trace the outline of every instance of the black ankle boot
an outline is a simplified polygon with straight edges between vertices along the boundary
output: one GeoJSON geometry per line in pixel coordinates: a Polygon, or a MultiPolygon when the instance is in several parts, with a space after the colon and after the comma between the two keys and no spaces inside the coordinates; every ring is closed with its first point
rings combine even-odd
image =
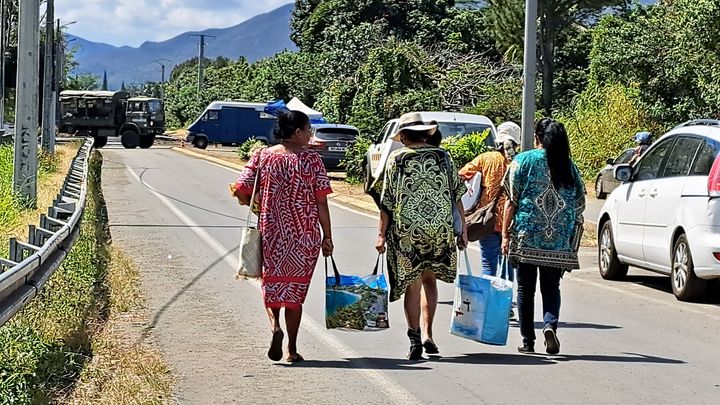
{"type": "Polygon", "coordinates": [[[407,358],[414,361],[420,360],[422,359],[423,349],[421,338],[421,333],[419,328],[415,331],[408,328],[407,334],[410,340],[410,349],[407,358]]]}

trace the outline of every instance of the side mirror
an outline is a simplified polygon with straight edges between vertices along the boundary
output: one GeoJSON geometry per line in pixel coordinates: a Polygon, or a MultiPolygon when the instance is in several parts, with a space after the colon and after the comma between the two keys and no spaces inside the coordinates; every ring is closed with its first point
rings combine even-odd
{"type": "Polygon", "coordinates": [[[614,170],[614,178],[621,182],[626,182],[630,181],[633,175],[633,168],[629,165],[623,164],[617,166],[614,170]]]}
{"type": "Polygon", "coordinates": [[[614,165],[614,159],[609,159],[605,162],[609,165],[614,165]]]}

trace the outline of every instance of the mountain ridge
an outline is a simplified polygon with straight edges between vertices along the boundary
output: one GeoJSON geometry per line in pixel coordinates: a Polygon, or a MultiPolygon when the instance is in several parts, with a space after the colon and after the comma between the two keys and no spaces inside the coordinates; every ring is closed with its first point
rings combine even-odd
{"type": "Polygon", "coordinates": [[[135,83],[140,84],[149,81],[159,82],[161,78],[161,69],[156,60],[169,59],[173,62],[165,62],[165,80],[169,78],[172,68],[176,65],[198,56],[198,39],[190,35],[204,34],[216,37],[206,39],[205,57],[210,58],[221,56],[233,59],[244,57],[251,62],[271,56],[284,50],[298,50],[290,38],[290,30],[289,23],[294,3],[290,3],[267,13],[257,15],[239,24],[225,28],[213,28],[189,31],[163,41],[145,41],[139,47],[119,46],[88,40],[78,36],[67,34],[70,48],[76,48],[75,59],[79,63],[78,72],[92,74],[100,78],[107,70],[109,89],[119,89],[122,83],[128,84],[135,83]]]}

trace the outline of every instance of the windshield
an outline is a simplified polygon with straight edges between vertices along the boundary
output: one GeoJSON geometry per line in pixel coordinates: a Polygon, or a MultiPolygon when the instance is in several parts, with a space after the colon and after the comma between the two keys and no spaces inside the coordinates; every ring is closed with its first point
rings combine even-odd
{"type": "Polygon", "coordinates": [[[150,113],[156,113],[161,111],[161,104],[159,100],[152,100],[148,102],[149,110],[150,113]]]}
{"type": "MultiPolygon", "coordinates": [[[[438,122],[438,126],[444,139],[445,138],[456,136],[462,136],[474,133],[482,133],[491,128],[490,126],[476,123],[450,122],[438,122]]],[[[485,144],[490,146],[494,145],[494,138],[491,131],[490,135],[485,140],[485,144]]]]}
{"type": "Polygon", "coordinates": [[[349,128],[320,128],[316,130],[315,136],[319,139],[324,140],[354,140],[359,134],[357,130],[349,128]]]}

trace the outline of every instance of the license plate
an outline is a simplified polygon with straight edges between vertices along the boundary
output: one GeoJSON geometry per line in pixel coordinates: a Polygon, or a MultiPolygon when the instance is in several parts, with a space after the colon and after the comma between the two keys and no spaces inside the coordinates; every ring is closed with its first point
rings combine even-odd
{"type": "Polygon", "coordinates": [[[347,147],[328,147],[328,150],[331,152],[345,152],[347,151],[347,147]]]}

